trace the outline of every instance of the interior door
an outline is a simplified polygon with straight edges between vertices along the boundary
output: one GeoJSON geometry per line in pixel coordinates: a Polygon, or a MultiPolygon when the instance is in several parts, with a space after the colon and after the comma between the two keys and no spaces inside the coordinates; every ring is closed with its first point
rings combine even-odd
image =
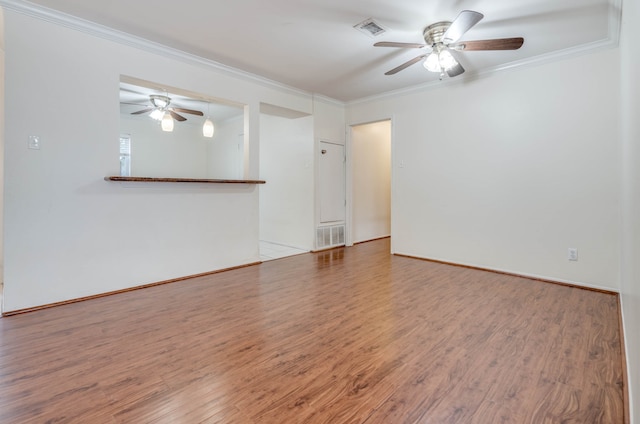
{"type": "Polygon", "coordinates": [[[344,146],[322,141],[320,143],[319,176],[320,202],[320,223],[327,223],[345,220],[345,153],[344,146]]]}

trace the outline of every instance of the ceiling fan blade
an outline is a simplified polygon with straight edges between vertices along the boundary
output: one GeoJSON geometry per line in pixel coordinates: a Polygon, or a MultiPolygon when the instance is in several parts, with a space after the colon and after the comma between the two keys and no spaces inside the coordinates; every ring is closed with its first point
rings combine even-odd
{"type": "Polygon", "coordinates": [[[186,118],[178,114],[172,110],[168,110],[169,114],[177,121],[183,122],[181,121],[186,121],[186,118]]]}
{"type": "Polygon", "coordinates": [[[455,66],[446,71],[449,77],[454,77],[460,75],[465,72],[465,70],[460,63],[457,63],[455,66]]]}
{"type": "Polygon", "coordinates": [[[489,50],[517,50],[523,45],[524,39],[521,37],[516,37],[514,38],[493,39],[487,40],[478,40],[461,42],[449,47],[458,50],[468,51],[489,50]]]}
{"type": "Polygon", "coordinates": [[[457,56],[458,56],[455,52],[450,49],[446,49],[450,53],[454,60],[455,65],[445,71],[449,77],[455,77],[460,75],[465,72],[464,68],[461,64],[457,56]]]}
{"type": "Polygon", "coordinates": [[[374,44],[374,46],[379,47],[389,47],[410,48],[422,48],[426,47],[426,44],[415,43],[393,42],[378,42],[374,44]]]}
{"type": "Polygon", "coordinates": [[[130,113],[133,115],[135,115],[147,113],[152,111],[156,108],[152,107],[150,108],[148,108],[134,112],[130,113]]]}
{"type": "Polygon", "coordinates": [[[385,73],[385,75],[393,75],[416,63],[425,58],[427,56],[425,55],[421,55],[412,59],[385,73]]]}
{"type": "Polygon", "coordinates": [[[485,16],[481,13],[469,10],[463,10],[452,23],[443,36],[443,42],[448,43],[452,43],[457,41],[470,29],[475,25],[485,16]]]}
{"type": "Polygon", "coordinates": [[[134,102],[120,101],[121,106],[122,105],[126,105],[144,107],[148,107],[147,103],[143,102],[134,102]]]}
{"type": "Polygon", "coordinates": [[[195,110],[188,109],[177,107],[172,107],[171,109],[175,111],[201,116],[203,116],[203,112],[195,110]]]}

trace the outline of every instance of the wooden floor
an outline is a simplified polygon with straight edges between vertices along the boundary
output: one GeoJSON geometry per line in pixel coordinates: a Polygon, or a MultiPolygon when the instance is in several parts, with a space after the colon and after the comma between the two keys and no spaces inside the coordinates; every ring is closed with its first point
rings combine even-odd
{"type": "Polygon", "coordinates": [[[277,260],[242,269],[0,319],[0,423],[386,423],[600,423],[615,424],[624,422],[620,334],[616,296],[509,276],[389,255],[389,240],[380,240],[347,248],[277,260]]]}

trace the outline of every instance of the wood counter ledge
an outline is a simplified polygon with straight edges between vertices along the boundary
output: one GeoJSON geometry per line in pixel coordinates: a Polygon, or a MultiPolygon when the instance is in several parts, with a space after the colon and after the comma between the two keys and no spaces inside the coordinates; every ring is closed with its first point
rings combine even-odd
{"type": "Polygon", "coordinates": [[[203,183],[226,184],[264,184],[267,182],[263,180],[245,180],[223,179],[208,179],[186,178],[164,178],[142,177],[109,176],[104,177],[104,181],[129,182],[159,182],[182,183],[203,183]]]}

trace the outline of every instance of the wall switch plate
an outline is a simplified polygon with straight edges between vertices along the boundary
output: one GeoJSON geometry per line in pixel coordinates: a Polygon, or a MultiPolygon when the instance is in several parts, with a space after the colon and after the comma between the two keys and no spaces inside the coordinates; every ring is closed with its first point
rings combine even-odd
{"type": "Polygon", "coordinates": [[[578,259],[578,252],[577,248],[568,248],[568,260],[571,261],[577,261],[578,259]]]}
{"type": "Polygon", "coordinates": [[[31,149],[39,150],[41,146],[41,141],[39,137],[32,135],[28,137],[28,148],[31,149]]]}

